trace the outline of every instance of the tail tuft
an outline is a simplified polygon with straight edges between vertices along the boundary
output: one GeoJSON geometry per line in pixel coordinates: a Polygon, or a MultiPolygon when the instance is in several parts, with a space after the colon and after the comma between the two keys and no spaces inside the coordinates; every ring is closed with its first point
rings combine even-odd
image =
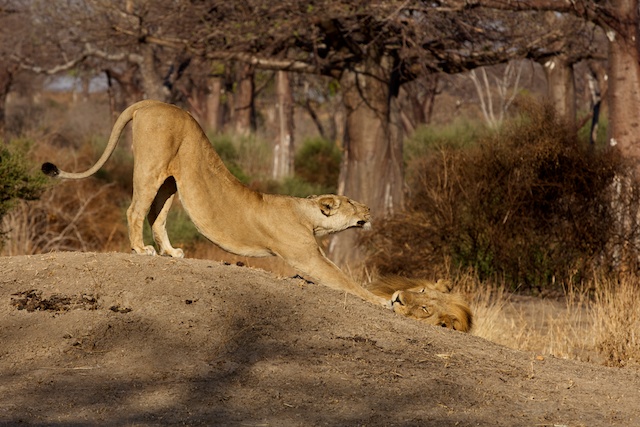
{"type": "Polygon", "coordinates": [[[55,177],[59,175],[60,172],[57,166],[51,163],[47,162],[42,165],[41,169],[44,174],[51,177],[55,177]]]}

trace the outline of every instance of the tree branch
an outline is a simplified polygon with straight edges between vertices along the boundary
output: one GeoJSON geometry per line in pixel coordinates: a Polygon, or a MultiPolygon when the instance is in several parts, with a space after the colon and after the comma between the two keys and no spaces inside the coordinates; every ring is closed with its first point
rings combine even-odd
{"type": "Polygon", "coordinates": [[[70,60],[65,63],[48,68],[30,65],[26,63],[25,59],[13,54],[11,59],[18,63],[20,68],[40,74],[51,75],[66,71],[75,67],[84,61],[89,57],[95,57],[111,61],[125,61],[140,64],[142,61],[142,56],[134,53],[126,53],[110,54],[104,51],[98,49],[87,43],[83,52],[75,58],[70,60]]]}

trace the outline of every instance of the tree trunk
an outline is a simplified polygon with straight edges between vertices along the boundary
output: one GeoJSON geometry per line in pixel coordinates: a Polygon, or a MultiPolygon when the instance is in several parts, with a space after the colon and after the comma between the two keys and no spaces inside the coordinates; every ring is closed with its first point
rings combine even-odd
{"type": "Polygon", "coordinates": [[[631,160],[640,167],[640,143],[638,131],[640,127],[640,68],[638,42],[638,22],[637,1],[631,0],[616,0],[615,5],[624,34],[618,34],[611,30],[607,31],[609,42],[608,75],[608,101],[610,122],[609,131],[609,144],[619,147],[625,157],[631,160]]]}
{"type": "MultiPolygon", "coordinates": [[[[373,220],[381,219],[403,208],[403,180],[402,129],[396,103],[391,100],[397,96],[399,88],[397,78],[393,73],[394,65],[392,58],[387,56],[369,58],[353,70],[345,70],[341,82],[344,104],[347,112],[343,161],[338,192],[365,204],[371,208],[373,220]]],[[[335,236],[331,241],[329,252],[335,262],[344,265],[361,262],[362,254],[357,248],[357,232],[349,231],[335,236]]]]}
{"type": "Polygon", "coordinates": [[[221,105],[222,79],[218,76],[212,76],[208,78],[208,91],[206,95],[206,107],[205,130],[214,134],[219,132],[221,127],[221,105]]]}
{"type": "Polygon", "coordinates": [[[573,66],[564,56],[560,55],[551,58],[543,64],[548,86],[547,93],[549,99],[559,115],[563,117],[570,125],[575,125],[576,115],[576,109],[575,86],[573,66]]]}
{"type": "MultiPolygon", "coordinates": [[[[640,139],[638,132],[640,125],[640,71],[638,37],[638,0],[618,0],[613,2],[618,20],[619,33],[610,30],[606,31],[609,42],[608,79],[609,132],[608,139],[609,144],[618,148],[624,157],[634,164],[636,177],[640,171],[640,139]]],[[[619,229],[618,234],[622,237],[618,243],[614,255],[618,256],[620,274],[636,274],[638,270],[638,241],[634,238],[638,225],[638,207],[634,200],[633,192],[629,184],[630,180],[621,179],[620,184],[611,186],[615,193],[614,201],[618,203],[619,215],[617,221],[619,229]]]]}
{"type": "Polygon", "coordinates": [[[251,64],[237,63],[236,84],[237,84],[234,96],[234,109],[233,113],[234,127],[235,132],[241,135],[247,135],[251,133],[255,130],[254,84],[254,68],[251,64]]]}
{"type": "Polygon", "coordinates": [[[293,107],[293,98],[288,72],[279,70],[276,74],[276,95],[277,99],[276,112],[277,133],[274,148],[273,178],[277,180],[291,176],[293,174],[294,136],[293,107]]]}
{"type": "Polygon", "coordinates": [[[9,67],[5,66],[0,69],[0,140],[5,140],[5,143],[7,138],[6,131],[6,111],[7,99],[13,80],[14,66],[9,67]]]}
{"type": "Polygon", "coordinates": [[[170,93],[167,87],[165,87],[162,79],[158,72],[158,68],[156,65],[154,45],[144,43],[140,45],[142,60],[140,63],[140,73],[142,81],[142,86],[144,93],[146,99],[153,99],[167,102],[170,93]]]}

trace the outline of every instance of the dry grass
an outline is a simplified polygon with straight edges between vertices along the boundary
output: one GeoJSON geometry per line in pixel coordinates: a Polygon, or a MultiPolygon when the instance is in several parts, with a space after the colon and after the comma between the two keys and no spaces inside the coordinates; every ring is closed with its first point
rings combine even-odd
{"type": "MultiPolygon", "coordinates": [[[[51,181],[51,186],[41,196],[39,200],[19,203],[2,218],[1,229],[7,232],[5,241],[0,254],[5,255],[17,255],[41,253],[63,250],[101,251],[112,250],[121,250],[127,247],[124,208],[118,205],[118,201],[124,201],[128,197],[126,191],[115,183],[93,178],[73,182],[51,181]]],[[[63,169],[72,170],[81,170],[92,164],[96,157],[90,144],[78,150],[73,147],[58,147],[46,142],[33,145],[33,162],[39,164],[45,161],[53,161],[63,169]]]]}
{"type": "Polygon", "coordinates": [[[640,366],[640,296],[638,292],[640,282],[636,279],[627,279],[622,281],[604,280],[594,283],[590,293],[569,285],[562,297],[542,299],[511,294],[504,291],[504,286],[478,286],[469,293],[476,319],[473,334],[514,349],[534,352],[538,354],[615,366],[640,366]]]}
{"type": "Polygon", "coordinates": [[[2,220],[2,229],[7,231],[6,240],[1,252],[2,255],[19,255],[71,250],[98,251],[116,250],[121,249],[126,233],[122,210],[110,204],[117,190],[110,184],[104,184],[94,181],[86,181],[78,185],[59,185],[49,190],[37,201],[18,203],[2,220]]]}
{"type": "Polygon", "coordinates": [[[640,280],[635,277],[628,277],[616,282],[609,280],[601,280],[596,283],[595,297],[592,305],[593,321],[593,332],[596,339],[596,348],[604,358],[605,364],[612,366],[640,366],[640,280]]]}

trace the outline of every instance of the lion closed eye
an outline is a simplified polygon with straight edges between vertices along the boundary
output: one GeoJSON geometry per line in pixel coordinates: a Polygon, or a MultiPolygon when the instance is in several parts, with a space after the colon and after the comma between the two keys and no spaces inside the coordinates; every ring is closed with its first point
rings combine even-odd
{"type": "Polygon", "coordinates": [[[450,293],[451,287],[450,281],[439,281],[435,283],[424,280],[399,277],[381,277],[369,284],[368,289],[375,294],[383,297],[390,296],[394,311],[405,316],[436,326],[440,326],[464,332],[468,332],[472,328],[473,318],[470,308],[460,294],[450,293]]]}

